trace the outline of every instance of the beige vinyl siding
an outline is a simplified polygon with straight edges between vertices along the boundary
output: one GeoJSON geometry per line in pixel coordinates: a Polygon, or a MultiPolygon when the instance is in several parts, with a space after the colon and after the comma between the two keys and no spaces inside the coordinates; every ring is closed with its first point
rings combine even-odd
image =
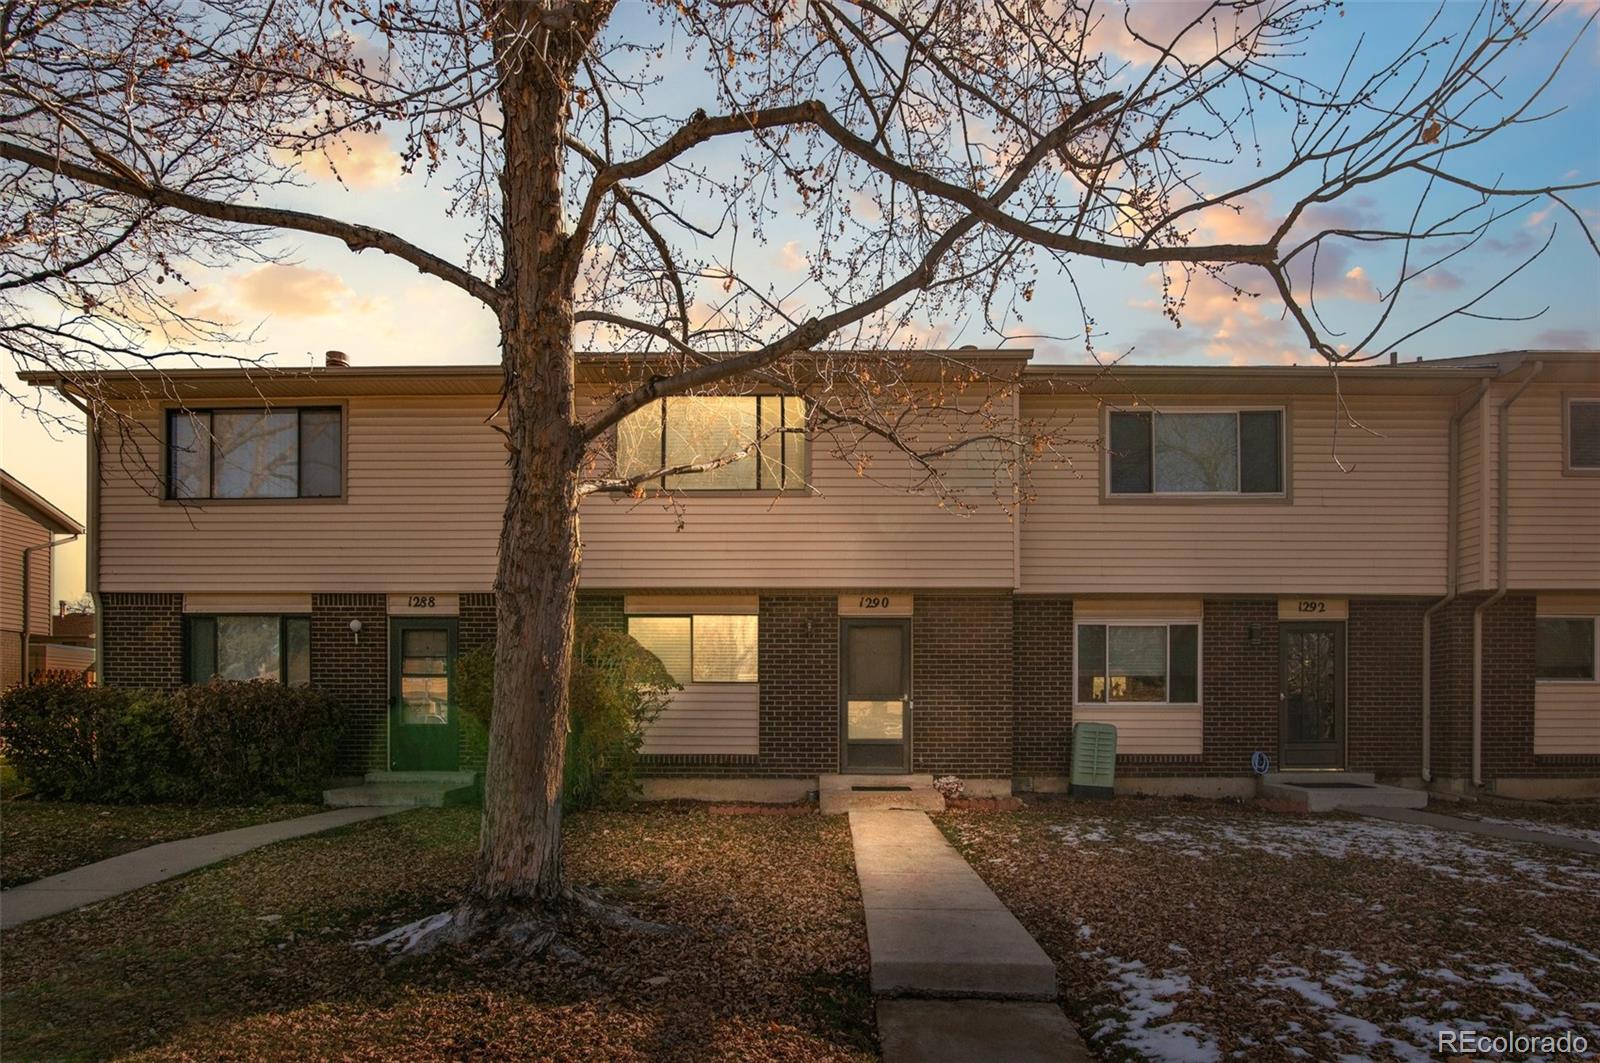
{"type": "Polygon", "coordinates": [[[254,594],[311,588],[320,592],[383,592],[419,586],[429,592],[486,591],[492,584],[507,478],[503,442],[484,421],[496,407],[494,397],[440,396],[425,398],[354,397],[348,401],[346,500],[235,501],[186,506],[160,501],[154,471],[160,469],[161,411],[146,407],[135,412],[147,431],[138,439],[107,439],[100,513],[100,589],[107,591],[173,591],[254,594]]]}
{"type": "Polygon", "coordinates": [[[1600,682],[1564,682],[1542,681],[1535,684],[1534,755],[1539,756],[1562,755],[1600,755],[1600,682]]]}
{"type": "Polygon", "coordinates": [[[1480,588],[1484,572],[1484,508],[1487,504],[1488,496],[1484,488],[1483,450],[1488,401],[1483,401],[1463,418],[1460,428],[1458,463],[1459,494],[1457,512],[1459,577],[1459,589],[1464,591],[1480,588]]]}
{"type": "MultiPolygon", "coordinates": [[[[3,570],[0,574],[0,630],[20,633],[22,629],[22,587],[23,553],[26,548],[49,542],[51,533],[25,513],[8,504],[0,503],[0,556],[3,560],[3,570]]],[[[47,637],[50,630],[52,609],[52,550],[33,550],[29,558],[31,590],[29,595],[30,631],[34,639],[47,637]]]]}
{"type": "MultiPolygon", "coordinates": [[[[1014,581],[1012,526],[999,501],[1010,501],[1009,481],[996,483],[1002,468],[992,450],[978,445],[945,462],[948,485],[973,507],[968,514],[927,494],[906,493],[916,476],[910,464],[879,441],[867,441],[851,451],[868,459],[865,475],[833,452],[835,445],[822,437],[811,442],[810,491],[779,494],[682,492],[672,500],[656,495],[638,499],[613,495],[592,495],[582,505],[583,583],[588,590],[649,587],[832,589],[837,587],[1010,588],[1014,581]]],[[[921,442],[932,447],[949,439],[930,429],[921,442]]]]}
{"type": "Polygon", "coordinates": [[[759,752],[759,685],[754,683],[690,683],[674,693],[668,706],[649,727],[644,738],[643,753],[656,755],[696,754],[755,755],[759,752]]]}
{"type": "Polygon", "coordinates": [[[1089,705],[1073,707],[1073,722],[1093,722],[1113,724],[1117,729],[1117,750],[1120,755],[1200,755],[1202,751],[1202,706],[1141,706],[1089,705]]]}
{"type": "Polygon", "coordinates": [[[1022,531],[1023,592],[1322,595],[1443,593],[1445,544],[1448,396],[1351,396],[1345,401],[1359,428],[1337,414],[1332,396],[1293,397],[1278,403],[1207,395],[1197,400],[1174,396],[1143,396],[1148,405],[1168,409],[1283,405],[1291,435],[1288,485],[1293,500],[1102,500],[1100,454],[1092,444],[1100,432],[1100,411],[1093,397],[1025,398],[1023,419],[1042,418],[1079,441],[1063,447],[1067,463],[1034,468],[1035,501],[1026,509],[1022,531]]]}
{"type": "MultiPolygon", "coordinates": [[[[1508,585],[1513,589],[1600,589],[1600,477],[1564,474],[1562,414],[1562,394],[1577,390],[1574,385],[1534,383],[1511,409],[1508,585]]],[[[1487,581],[1497,580],[1498,526],[1492,515],[1487,528],[1487,581]]],[[[1492,450],[1487,463],[1490,514],[1498,504],[1496,464],[1498,450],[1492,450]]],[[[1498,437],[1499,406],[1516,386],[1501,384],[1491,389],[1495,441],[1498,437]]]]}
{"type": "MultiPolygon", "coordinates": [[[[186,507],[160,500],[162,414],[154,406],[136,410],[141,432],[106,439],[100,517],[100,588],[105,591],[266,592],[308,588],[321,592],[390,592],[415,587],[432,594],[488,590],[492,584],[508,474],[502,438],[485,422],[496,406],[494,397],[441,395],[436,397],[353,397],[348,400],[345,500],[233,501],[186,507]]],[[[835,588],[841,586],[1010,587],[1013,580],[1012,529],[997,500],[995,456],[973,451],[951,462],[950,482],[972,500],[976,514],[964,515],[928,496],[904,493],[910,470],[887,453],[879,454],[865,478],[819,443],[813,449],[813,494],[679,494],[676,501],[593,495],[582,505],[583,584],[586,589],[663,588],[835,588]]]]}

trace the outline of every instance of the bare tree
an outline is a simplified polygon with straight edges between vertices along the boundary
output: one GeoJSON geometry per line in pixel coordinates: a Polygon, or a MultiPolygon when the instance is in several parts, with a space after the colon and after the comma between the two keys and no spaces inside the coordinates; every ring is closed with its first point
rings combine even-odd
{"type": "MultiPolygon", "coordinates": [[[[338,0],[62,0],[0,5],[1,340],[19,366],[52,369],[93,397],[98,369],[158,351],[205,349],[223,330],[185,315],[169,291],[188,263],[270,256],[274,235],[296,231],[393,256],[483,302],[500,322],[510,474],[496,580],[499,650],[480,858],[469,902],[405,935],[414,947],[547,922],[566,895],[560,875],[560,794],[581,498],[597,490],[641,491],[665,477],[738,461],[762,445],[665,468],[621,468],[611,457],[619,424],[667,396],[759,389],[807,394],[808,428],[847,456],[873,441],[919,472],[913,487],[937,492],[963,448],[989,447],[1009,484],[1052,441],[1006,415],[1008,382],[955,351],[924,380],[930,360],[901,358],[912,326],[973,307],[1000,333],[1049,269],[1074,294],[1078,269],[1106,263],[1160,268],[1167,314],[1178,321],[1189,276],[1259,270],[1315,352],[1334,364],[1383,356],[1411,332],[1392,311],[1430,270],[1471,251],[1496,220],[1534,200],[1548,200],[1583,225],[1566,196],[1594,181],[1509,188],[1471,164],[1487,139],[1547,116],[1541,102],[1593,13],[1564,29],[1553,2],[1442,6],[1414,39],[1356,46],[1340,76],[1319,84],[1302,69],[1335,5],[1317,0],[1251,0],[1164,6],[1163,30],[1087,0],[755,0],[459,2],[338,0]],[[356,221],[271,205],[302,157],[379,128],[403,139],[403,159],[451,191],[453,212],[475,223],[462,261],[356,221]],[[1396,248],[1397,268],[1367,332],[1337,345],[1318,321],[1317,256],[1336,241],[1396,248]],[[787,293],[758,283],[740,263],[778,218],[797,219],[811,233],[805,282],[787,293]],[[1204,221],[1266,193],[1281,206],[1262,240],[1207,243],[1204,221]],[[1409,224],[1386,229],[1336,221],[1332,206],[1373,191],[1408,204],[1409,224]],[[620,351],[605,402],[579,406],[574,351],[600,345],[620,351]],[[661,69],[687,63],[703,72],[700,99],[662,93],[661,69]],[[1511,69],[1519,48],[1565,34],[1531,83],[1511,69]],[[1259,136],[1268,118],[1291,132],[1259,136]]],[[[1473,314],[1525,261],[1445,312],[1473,314]]],[[[1084,348],[1096,357],[1094,312],[1079,299],[1084,348]]]]}

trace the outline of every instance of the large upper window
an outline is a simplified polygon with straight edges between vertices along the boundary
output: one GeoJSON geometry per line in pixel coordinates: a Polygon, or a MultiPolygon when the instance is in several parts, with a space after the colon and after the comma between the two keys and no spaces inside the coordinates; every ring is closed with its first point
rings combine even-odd
{"type": "Polygon", "coordinates": [[[199,684],[217,678],[242,681],[260,679],[274,680],[289,685],[305,685],[310,683],[310,618],[302,616],[240,615],[193,616],[186,617],[186,674],[188,682],[199,684]]]}
{"type": "Polygon", "coordinates": [[[800,397],[768,396],[682,396],[665,399],[631,414],[617,426],[617,476],[631,478],[657,470],[729,460],[708,470],[665,476],[659,485],[672,490],[790,490],[804,487],[806,467],[805,404],[800,397]]]}
{"type": "Polygon", "coordinates": [[[1077,677],[1076,699],[1077,703],[1196,704],[1199,700],[1199,624],[1190,623],[1086,623],[1077,625],[1076,673],[1077,677]]]}
{"type": "Polygon", "coordinates": [[[1600,398],[1588,399],[1568,399],[1566,414],[1566,462],[1569,470],[1585,472],[1600,472],[1600,398]]]}
{"type": "Polygon", "coordinates": [[[1108,491],[1112,495],[1258,495],[1283,493],[1283,415],[1281,410],[1254,410],[1177,412],[1151,411],[1112,411],[1109,423],[1108,491]]]}
{"type": "Polygon", "coordinates": [[[222,499],[336,497],[342,495],[342,437],[340,408],[253,408],[168,411],[168,495],[176,499],[222,499]]]}
{"type": "Polygon", "coordinates": [[[1536,678],[1543,680],[1593,681],[1596,677],[1596,617],[1538,617],[1536,623],[1536,678]]]}
{"type": "Polygon", "coordinates": [[[628,618],[628,633],[642,646],[658,658],[671,676],[679,683],[755,683],[758,679],[758,618],[754,615],[697,614],[678,616],[635,615],[628,618]]]}

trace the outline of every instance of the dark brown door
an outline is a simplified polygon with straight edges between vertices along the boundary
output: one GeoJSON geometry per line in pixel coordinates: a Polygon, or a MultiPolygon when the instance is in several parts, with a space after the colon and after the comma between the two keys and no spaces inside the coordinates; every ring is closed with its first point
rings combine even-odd
{"type": "Polygon", "coordinates": [[[911,625],[909,620],[841,620],[841,730],[843,771],[899,773],[909,771],[909,743],[912,712],[910,654],[911,625]]]}
{"type": "Polygon", "coordinates": [[[1343,767],[1344,760],[1344,719],[1343,624],[1331,623],[1309,623],[1289,622],[1279,626],[1281,666],[1280,762],[1283,769],[1343,767]]]}

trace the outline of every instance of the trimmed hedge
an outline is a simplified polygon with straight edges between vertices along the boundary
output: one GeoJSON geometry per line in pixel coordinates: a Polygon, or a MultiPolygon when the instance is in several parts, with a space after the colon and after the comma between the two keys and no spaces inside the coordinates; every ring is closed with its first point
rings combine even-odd
{"type": "Polygon", "coordinates": [[[8,760],[30,792],[45,798],[108,803],[176,802],[241,803],[314,797],[333,770],[340,715],[337,707],[318,691],[264,681],[215,683],[181,689],[172,694],[87,686],[82,681],[54,679],[0,694],[0,736],[8,760]]]}

